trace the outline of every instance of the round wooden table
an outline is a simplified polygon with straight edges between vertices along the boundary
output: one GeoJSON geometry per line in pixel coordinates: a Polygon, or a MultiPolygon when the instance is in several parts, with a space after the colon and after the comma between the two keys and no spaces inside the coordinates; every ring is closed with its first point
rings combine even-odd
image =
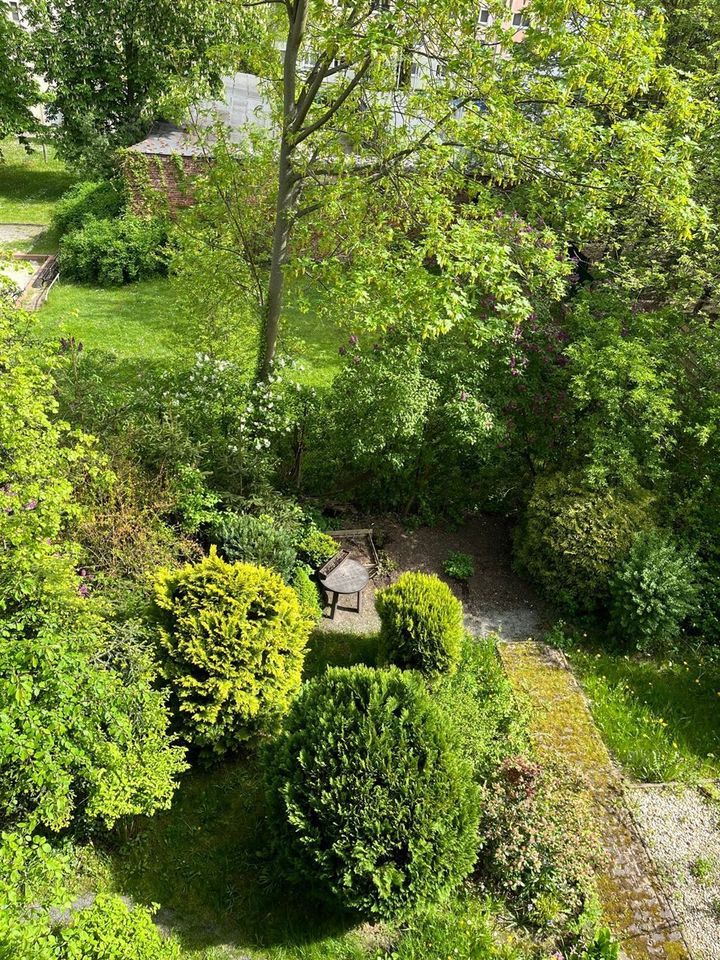
{"type": "Polygon", "coordinates": [[[354,612],[361,613],[362,592],[369,581],[369,574],[364,566],[351,558],[346,558],[334,569],[319,579],[325,591],[333,594],[330,619],[334,619],[336,609],[338,602],[339,595],[357,594],[357,604],[354,612]]]}

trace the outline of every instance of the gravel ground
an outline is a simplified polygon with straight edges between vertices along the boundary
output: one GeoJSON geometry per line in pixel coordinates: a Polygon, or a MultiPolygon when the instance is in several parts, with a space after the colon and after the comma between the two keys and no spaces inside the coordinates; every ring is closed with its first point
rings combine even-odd
{"type": "Polygon", "coordinates": [[[705,798],[697,789],[662,785],[634,787],[630,793],[638,823],[666,886],[666,890],[682,923],[688,946],[695,960],[720,960],[720,805],[705,798]]]}

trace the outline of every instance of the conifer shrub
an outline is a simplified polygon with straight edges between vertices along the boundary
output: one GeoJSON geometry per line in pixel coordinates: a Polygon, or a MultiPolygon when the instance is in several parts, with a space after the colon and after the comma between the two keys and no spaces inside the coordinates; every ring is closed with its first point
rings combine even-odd
{"type": "Polygon", "coordinates": [[[379,662],[392,663],[404,669],[415,669],[427,676],[453,672],[459,663],[464,632],[462,606],[449,587],[437,577],[417,572],[408,572],[401,575],[395,584],[379,592],[376,597],[376,603],[381,622],[379,645],[379,662]]]}
{"type": "Polygon", "coordinates": [[[297,595],[303,610],[310,619],[317,621],[321,620],[323,609],[319,589],[317,584],[312,578],[306,566],[302,565],[297,567],[293,576],[292,586],[297,595]]]}
{"type": "Polygon", "coordinates": [[[164,675],[171,684],[175,707],[185,737],[202,748],[220,753],[240,745],[258,733],[273,726],[287,709],[300,684],[302,667],[312,621],[307,617],[294,590],[272,569],[241,563],[228,564],[213,551],[200,562],[174,570],[161,570],[155,585],[155,603],[159,625],[164,675]]]}
{"type": "Polygon", "coordinates": [[[604,606],[608,601],[610,579],[617,565],[624,559],[637,533],[651,526],[648,494],[640,489],[614,490],[609,488],[591,489],[570,477],[555,475],[540,478],[536,483],[516,538],[516,556],[520,566],[536,580],[552,600],[572,611],[592,611],[604,606]]]}
{"type": "Polygon", "coordinates": [[[610,627],[616,637],[641,651],[648,652],[661,651],[677,638],[684,620],[699,610],[700,595],[697,580],[697,564],[666,535],[658,533],[645,533],[637,537],[624,561],[616,571],[611,583],[610,627]]]}
{"type": "Polygon", "coordinates": [[[472,771],[450,744],[444,716],[430,698],[421,678],[394,668],[383,670],[359,666],[328,669],[322,676],[306,683],[287,716],[283,732],[266,754],[271,795],[278,811],[280,843],[289,875],[301,883],[312,882],[318,894],[369,919],[401,919],[444,897],[470,872],[476,859],[479,814],[478,791],[472,780],[472,771]]]}

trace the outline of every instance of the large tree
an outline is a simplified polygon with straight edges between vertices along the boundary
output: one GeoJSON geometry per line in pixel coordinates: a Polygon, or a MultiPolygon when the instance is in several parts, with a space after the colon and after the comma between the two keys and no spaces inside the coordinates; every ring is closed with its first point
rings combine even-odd
{"type": "Polygon", "coordinates": [[[39,89],[28,68],[26,56],[26,36],[23,30],[5,16],[4,12],[0,11],[0,142],[11,134],[30,132],[36,125],[36,120],[30,109],[39,101],[39,89]]]}
{"type": "Polygon", "coordinates": [[[200,0],[53,0],[31,0],[27,14],[34,28],[33,43],[38,69],[48,81],[51,96],[47,112],[57,121],[57,139],[60,152],[70,161],[90,168],[107,166],[116,147],[126,146],[143,137],[176,79],[193,79],[213,85],[219,83],[223,44],[233,37],[233,21],[224,5],[200,0]]]}
{"type": "MultiPolygon", "coordinates": [[[[399,316],[416,318],[418,335],[487,318],[486,297],[493,297],[492,319],[506,324],[529,315],[538,288],[557,300],[564,290],[562,252],[570,244],[581,246],[611,226],[616,208],[631,203],[678,234],[695,228],[695,210],[687,201],[692,175],[693,142],[684,134],[695,121],[693,101],[679,73],[661,64],[665,22],[660,5],[626,0],[611,5],[599,0],[535,0],[528,6],[529,28],[513,25],[505,2],[489,2],[490,22],[480,26],[477,0],[371,2],[367,0],[249,0],[239,5],[254,19],[263,8],[265,37],[275,37],[262,71],[275,122],[267,137],[274,143],[274,205],[267,245],[256,229],[257,208],[244,215],[226,179],[221,221],[213,216],[213,229],[227,232],[215,249],[236,248],[252,265],[248,273],[257,289],[263,331],[258,374],[266,376],[275,353],[289,269],[313,270],[322,262],[323,282],[334,288],[333,309],[369,311],[378,325],[394,325],[399,316]],[[532,242],[513,243],[502,215],[521,217],[536,232],[532,242]]],[[[254,142],[250,155],[268,157],[254,142]]]]}

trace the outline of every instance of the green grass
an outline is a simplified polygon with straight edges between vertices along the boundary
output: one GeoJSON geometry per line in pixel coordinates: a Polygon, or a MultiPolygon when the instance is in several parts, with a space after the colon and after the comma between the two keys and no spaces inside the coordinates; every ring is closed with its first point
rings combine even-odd
{"type": "Polygon", "coordinates": [[[0,164],[0,223],[18,223],[49,224],[56,202],[76,179],[54,155],[52,149],[48,147],[45,159],[41,148],[34,149],[30,155],[16,141],[8,140],[0,144],[1,159],[0,164]]]}
{"type": "MultiPolygon", "coordinates": [[[[189,315],[187,296],[173,280],[157,279],[113,288],[93,287],[58,281],[38,315],[36,330],[39,337],[49,339],[72,336],[81,341],[86,349],[115,355],[119,361],[129,361],[128,370],[136,374],[138,365],[163,364],[183,358],[190,360],[198,349],[197,326],[189,315]]],[[[297,378],[310,385],[321,386],[330,383],[340,366],[337,345],[342,335],[338,330],[319,327],[307,314],[286,314],[283,331],[293,333],[293,354],[299,357],[304,366],[297,378]]],[[[257,347],[257,330],[248,328],[237,331],[234,340],[235,359],[240,359],[249,366],[253,366],[257,347]]]]}
{"type": "Polygon", "coordinates": [[[677,780],[691,782],[699,779],[720,777],[720,659],[706,654],[689,653],[675,661],[619,655],[596,649],[583,651],[575,649],[568,653],[590,700],[594,717],[611,751],[629,775],[646,782],[677,780]]]}

